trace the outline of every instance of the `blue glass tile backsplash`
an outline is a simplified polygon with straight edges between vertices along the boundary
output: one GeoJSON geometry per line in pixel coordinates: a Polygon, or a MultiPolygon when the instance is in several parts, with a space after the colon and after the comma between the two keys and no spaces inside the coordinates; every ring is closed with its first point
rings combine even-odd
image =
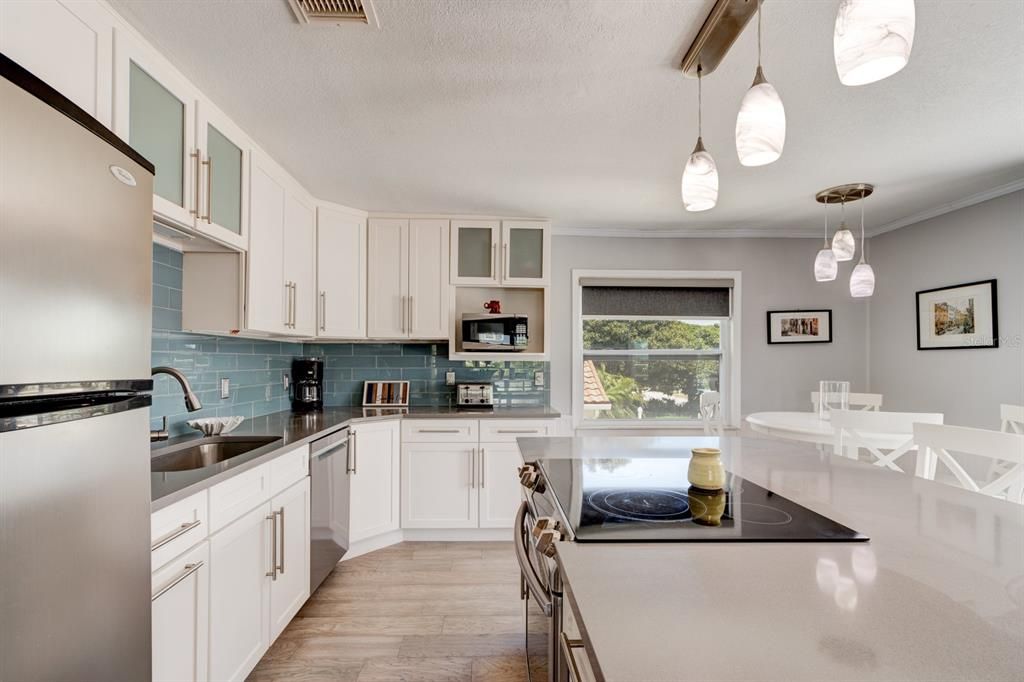
{"type": "Polygon", "coordinates": [[[289,374],[293,356],[317,356],[325,359],[325,404],[333,406],[360,406],[363,380],[410,380],[412,405],[450,405],[452,390],[445,385],[445,372],[454,370],[458,381],[492,381],[497,405],[549,405],[550,368],[547,362],[448,361],[448,344],[295,343],[190,334],[181,332],[182,254],[154,244],[152,365],[169,365],[184,372],[204,407],[195,413],[186,412],[180,387],[167,376],[155,376],[151,425],[158,429],[162,415],[168,415],[168,427],[172,437],[190,431],[184,422],[192,418],[239,415],[252,417],[289,409],[289,400],[283,385],[283,375],[289,374]],[[230,379],[230,398],[220,399],[220,379],[230,379]],[[544,372],[543,387],[535,387],[535,372],[544,372]]]}

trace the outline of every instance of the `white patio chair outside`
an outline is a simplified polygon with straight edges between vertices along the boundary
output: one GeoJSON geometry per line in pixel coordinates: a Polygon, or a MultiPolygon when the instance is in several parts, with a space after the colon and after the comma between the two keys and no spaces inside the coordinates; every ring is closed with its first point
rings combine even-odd
{"type": "MultiPolygon", "coordinates": [[[[943,424],[944,415],[940,413],[879,412],[858,410],[831,410],[830,419],[834,433],[835,453],[853,459],[859,459],[859,451],[864,448],[874,459],[873,464],[903,473],[905,471],[895,462],[901,457],[916,448],[913,438],[915,423],[943,424]]],[[[918,470],[921,465],[922,457],[918,456],[918,470]]]]}
{"type": "Polygon", "coordinates": [[[934,481],[939,462],[943,463],[963,487],[971,491],[1006,499],[1018,503],[1024,503],[1024,435],[965,427],[918,423],[914,425],[914,441],[919,450],[919,464],[918,475],[934,481]],[[955,458],[956,453],[973,455],[1008,463],[1008,469],[994,480],[978,484],[955,458]]]}
{"type": "MultiPolygon", "coordinates": [[[[857,407],[861,410],[866,411],[879,411],[881,407],[883,398],[883,394],[863,393],[848,393],[848,404],[850,408],[857,407]]],[[[820,394],[817,390],[811,393],[811,400],[814,412],[817,413],[819,408],[820,394]]]]}
{"type": "Polygon", "coordinates": [[[700,417],[703,423],[705,434],[715,433],[717,435],[722,435],[723,429],[721,410],[721,397],[719,392],[715,391],[705,391],[700,394],[699,401],[699,411],[700,417]]]}

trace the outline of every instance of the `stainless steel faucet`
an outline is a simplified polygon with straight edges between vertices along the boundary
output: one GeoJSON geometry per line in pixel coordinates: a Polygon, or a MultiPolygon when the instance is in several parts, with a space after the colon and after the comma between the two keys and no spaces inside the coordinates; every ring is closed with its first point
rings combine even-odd
{"type": "MultiPolygon", "coordinates": [[[[201,402],[193,391],[187,379],[184,374],[175,368],[162,366],[152,368],[151,372],[151,376],[155,376],[158,374],[165,374],[175,379],[178,383],[183,391],[185,404],[187,411],[192,412],[199,411],[202,407],[201,402]]],[[[164,416],[161,430],[150,431],[150,442],[167,440],[169,436],[167,428],[167,417],[164,416]]]]}

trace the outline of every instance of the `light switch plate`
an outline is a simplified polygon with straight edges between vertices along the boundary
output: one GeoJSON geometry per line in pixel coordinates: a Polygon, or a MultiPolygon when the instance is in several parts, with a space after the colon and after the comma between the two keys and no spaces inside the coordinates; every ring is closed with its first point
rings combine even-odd
{"type": "Polygon", "coordinates": [[[456,382],[456,375],[454,371],[447,371],[445,375],[445,384],[448,386],[454,386],[456,382]]]}
{"type": "Polygon", "coordinates": [[[536,371],[534,375],[534,383],[536,387],[543,387],[545,384],[545,376],[543,371],[536,371]]]}
{"type": "Polygon", "coordinates": [[[230,379],[226,377],[220,379],[220,399],[228,399],[230,396],[230,379]]]}

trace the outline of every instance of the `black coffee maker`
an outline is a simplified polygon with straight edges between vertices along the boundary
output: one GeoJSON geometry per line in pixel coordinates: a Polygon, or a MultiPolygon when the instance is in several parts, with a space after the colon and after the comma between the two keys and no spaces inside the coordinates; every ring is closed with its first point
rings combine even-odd
{"type": "Polygon", "coordinates": [[[292,364],[292,398],[291,403],[293,411],[304,412],[323,409],[323,359],[307,357],[294,358],[292,364]]]}

